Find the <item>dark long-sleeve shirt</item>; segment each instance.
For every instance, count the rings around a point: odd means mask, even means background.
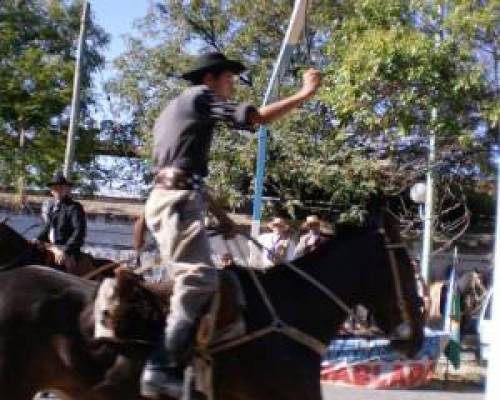
[[[79,255],[81,246],[83,245],[86,233],[86,220],[85,213],[82,206],[79,202],[75,201],[69,197],[65,197],[59,204],[54,203],[50,204],[48,211],[47,220],[40,233],[37,238],[39,240],[49,242],[49,233],[52,228],[54,234],[53,243],[61,247],[64,252],[71,255]]]
[[[166,166],[173,166],[181,169],[189,173],[206,176],[208,172],[208,164],[210,148],[215,127],[219,121],[233,128],[243,130],[252,130],[253,128],[248,121],[251,114],[256,111],[255,107],[247,103],[238,103],[225,101],[204,85],[189,87],[179,96],[170,102],[158,118],[153,129],[154,139],[153,158],[155,172]]]

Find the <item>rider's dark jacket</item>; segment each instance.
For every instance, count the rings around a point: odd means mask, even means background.
[[[86,233],[86,220],[85,213],[81,204],[69,197],[65,197],[59,204],[52,202],[49,206],[46,222],[37,238],[40,241],[50,242],[49,233],[53,227],[54,237],[54,244],[58,245],[67,254],[77,256],[80,254],[80,249],[84,241]]]

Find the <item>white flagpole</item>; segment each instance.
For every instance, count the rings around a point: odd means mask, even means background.
[[[492,287],[493,293],[491,316],[492,332],[500,333],[500,278],[499,274],[500,268],[500,183],[500,155],[497,147],[494,156],[495,162],[497,166],[497,193],[496,216],[495,246],[494,251],[494,260],[493,283]],[[490,350],[488,364],[487,374],[486,395],[485,400],[498,400],[500,393],[500,340],[492,340]]]
[[[272,99],[276,84],[281,76],[282,76],[289,61],[292,51],[299,41],[305,23],[306,9],[308,4],[308,0],[296,0],[294,8],[286,34],[282,44],[281,49],[266,91],[262,105],[268,104]],[[263,124],[259,129],[258,136],[258,150],[255,183],[254,189],[253,212],[251,234],[253,237],[257,237],[260,231],[260,226],[262,206],[262,196],[266,157],[267,129]]]

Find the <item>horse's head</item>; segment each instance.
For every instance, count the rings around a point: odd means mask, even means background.
[[[368,271],[362,272],[362,303],[369,308],[375,318],[378,327],[382,329],[390,338],[394,348],[409,356],[415,354],[420,348],[423,338],[423,317],[417,292],[415,274],[405,247],[401,239],[396,218],[385,210],[380,212],[373,236],[373,251],[370,256],[369,261]]]
[[[116,278],[106,278],[100,285],[97,291],[94,303],[94,335],[96,339],[106,339],[118,341],[140,341],[153,342],[162,334],[165,320],[161,302],[155,294],[145,286],[142,277],[122,267],[116,271]]]
[[[33,258],[33,246],[21,235],[13,229],[3,220],[0,224],[0,269],[7,269],[22,265]]]

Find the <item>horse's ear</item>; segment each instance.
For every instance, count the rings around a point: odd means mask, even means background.
[[[370,215],[380,215],[383,210],[387,205],[387,198],[381,193],[375,193],[371,195],[370,195],[369,199],[368,199],[366,204],[366,208]]]
[[[119,293],[123,294],[130,293],[130,290],[134,287],[138,285],[138,283],[142,281],[142,277],[140,275],[136,274],[125,267],[120,267],[114,270],[117,282],[117,288]]]
[[[139,275],[135,273],[131,270],[125,266],[121,265],[113,270],[114,274],[117,279],[124,277],[132,278],[137,280],[141,280],[142,276]]]

